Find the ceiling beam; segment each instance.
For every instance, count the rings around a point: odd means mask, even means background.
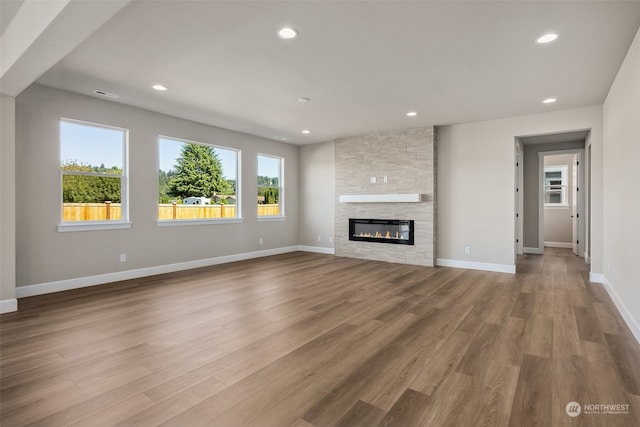
[[[20,8],[0,38],[0,93],[15,97],[82,42],[128,4],[130,0],[88,1],[76,0],[55,0],[47,1],[25,0]]]

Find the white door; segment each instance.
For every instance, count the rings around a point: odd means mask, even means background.
[[[580,152],[574,156],[572,168],[573,182],[571,208],[573,253],[578,256],[583,256],[581,249],[582,242],[581,229],[580,225],[582,220],[581,215],[583,203],[582,169],[579,164],[583,161]]]
[[[519,228],[520,218],[518,202],[519,198],[519,189],[518,172],[520,159],[520,155],[518,151],[518,146],[516,143],[515,168],[515,186],[516,184],[514,199],[515,204],[514,206],[515,216],[515,220],[514,224],[515,228],[514,230],[515,240],[515,256],[519,255],[519,249],[521,237],[519,234]]]
[[[571,209],[572,227],[573,253],[578,256],[579,252],[578,245],[579,240],[578,237],[579,233],[578,224],[578,194],[579,190],[578,183],[578,167],[576,159],[577,156],[574,156],[572,171],[572,180],[573,184],[572,193]]]
[[[522,221],[523,201],[522,193],[523,187],[523,149],[520,141],[516,141],[515,148],[515,190],[514,200],[515,204],[514,208],[515,214],[515,219],[514,224],[515,228],[514,232],[515,236],[515,254],[518,255],[523,254],[523,225]]]

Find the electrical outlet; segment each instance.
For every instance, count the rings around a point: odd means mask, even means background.
[[[263,239],[261,238],[259,238],[259,245],[262,245],[263,243]]]
[[[320,235],[317,236],[317,240],[319,243],[322,239]]]
[[[388,177],[386,176],[383,177],[383,182],[386,183],[388,182]]]
[[[121,253],[120,256],[120,262],[126,262],[126,253]]]
[[[471,250],[471,247],[469,246],[465,246],[465,254],[470,254]]]
[[[370,183],[375,184],[377,182],[377,178],[375,177],[370,177]]]

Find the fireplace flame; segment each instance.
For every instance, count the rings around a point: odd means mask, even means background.
[[[395,231],[395,237],[392,237],[391,232],[387,230],[385,234],[384,235],[378,230],[376,230],[375,234],[371,234],[370,232],[360,232],[358,236],[358,237],[375,238],[381,238],[390,239],[394,238],[398,240],[403,240],[405,239],[403,235],[400,235],[399,231]]]
[[[364,240],[373,242],[390,243],[413,244],[412,240],[413,226],[413,221],[407,220],[385,220],[363,219],[349,219],[349,226],[350,230],[353,234],[349,236],[349,240]]]

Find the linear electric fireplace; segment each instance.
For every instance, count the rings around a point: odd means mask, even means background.
[[[414,220],[396,220],[374,219],[355,219],[349,218],[349,240],[396,244],[414,245]]]

